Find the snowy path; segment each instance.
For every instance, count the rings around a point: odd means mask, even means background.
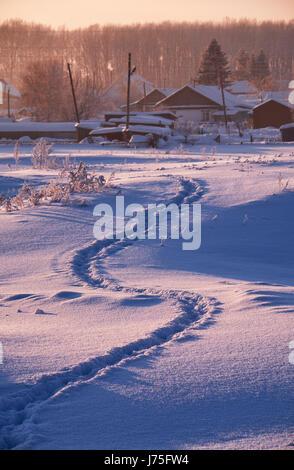
[[[194,329],[208,322],[214,310],[214,303],[208,299],[204,299],[197,295],[186,292],[168,291],[159,291],[147,289],[125,289],[105,280],[91,278],[90,271],[90,265],[92,256],[96,260],[97,254],[101,251],[105,257],[105,249],[111,252],[120,249],[129,244],[129,240],[116,243],[108,242],[94,242],[87,247],[77,251],[71,264],[74,272],[91,287],[101,287],[113,290],[122,290],[128,294],[132,294],[131,301],[149,302],[151,306],[154,300],[171,300],[176,304],[179,314],[171,321],[165,325],[151,332],[149,336],[132,342],[122,347],[113,348],[107,355],[96,357],[64,371],[44,376],[34,384],[27,386],[21,391],[1,400],[0,405],[0,416],[2,441],[1,448],[14,448],[22,445],[25,440],[31,436],[27,429],[34,419],[40,407],[48,400],[65,388],[73,387],[96,376],[101,375],[112,366],[116,366],[127,359],[143,355],[172,340],[176,340],[185,336],[190,328]],[[182,186],[178,193],[170,202],[180,203],[192,199],[198,199],[201,192],[200,187],[187,180],[181,180]],[[7,297],[4,301],[22,300],[33,295],[19,295]],[[75,298],[74,292],[61,292],[59,296],[64,294],[66,301]]]
[[[0,300],[3,310],[13,317],[11,305],[20,305],[24,311],[40,305],[46,311],[58,314],[42,318],[49,330],[55,318],[59,322],[51,333],[57,341],[65,341],[63,348],[59,346],[61,357],[53,361],[52,368],[44,362],[45,376],[36,369],[34,383],[27,382],[3,397],[0,403],[3,448],[250,448],[288,448],[293,440],[293,367],[288,361],[288,344],[293,338],[294,287],[293,282],[293,221],[288,215],[293,204],[293,192],[279,192],[277,173],[284,167],[291,182],[294,175],[290,159],[271,164],[272,155],[260,163],[256,154],[251,167],[233,155],[225,159],[189,162],[179,166],[173,157],[166,159],[160,173],[147,157],[133,166],[133,171],[119,174],[118,179],[143,203],[197,200],[200,194],[203,209],[203,244],[198,253],[182,252],[177,241],[168,240],[163,247],[156,241],[92,242],[90,232],[92,221],[89,215],[83,216],[89,227],[79,224],[80,213],[76,209],[58,210],[50,220],[50,211],[35,211],[42,228],[38,242],[39,254],[49,249],[43,263],[37,263],[36,244],[31,249],[32,258],[25,276],[21,257],[15,258],[13,253],[20,246],[21,235],[11,245],[11,256],[5,252],[11,282],[0,276],[5,293]],[[89,345],[71,361],[65,354],[79,348],[78,342],[69,348],[74,335],[67,337],[72,327],[75,335],[90,337]],[[11,218],[13,223],[5,228],[15,238],[15,224],[28,219],[32,231],[34,214],[21,214]],[[51,241],[66,219],[63,242],[56,250]],[[180,173],[182,186],[174,197],[174,180]],[[35,270],[40,274],[41,284],[32,290]],[[11,290],[15,283],[22,283],[22,289]],[[40,325],[34,332],[46,336]],[[31,328],[37,323],[36,315],[29,323]],[[69,232],[78,226],[74,240]],[[202,190],[190,180],[201,181]],[[29,293],[28,297],[18,298],[19,293]],[[101,332],[97,327],[97,311]]]

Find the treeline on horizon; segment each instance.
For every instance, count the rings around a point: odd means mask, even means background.
[[[127,72],[127,54],[132,51],[132,59],[138,73],[157,87],[178,87],[188,83],[192,83],[198,72],[200,60],[203,52],[214,37],[228,58],[230,70],[234,71],[238,54],[242,49],[251,54],[258,54],[262,48],[267,57],[272,77],[277,80],[289,80],[293,78],[294,66],[294,20],[287,22],[275,22],[269,21],[259,22],[245,19],[241,20],[226,20],[220,23],[207,22],[179,23],[166,22],[157,24],[152,23],[144,24],[100,26],[96,24],[86,28],[71,30],[64,28],[55,29],[49,26],[25,22],[21,20],[13,19],[0,24],[0,77],[8,80],[17,87],[21,82],[23,74],[29,69],[31,63],[57,60],[65,65],[70,62],[75,73],[82,79],[86,79],[89,84],[99,92],[107,87],[123,74]]]

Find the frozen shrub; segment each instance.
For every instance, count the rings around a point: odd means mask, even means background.
[[[41,138],[39,142],[35,145],[33,149],[32,154],[33,167],[39,169],[48,167],[48,157],[52,150],[52,145],[47,143],[47,141],[43,138]]]
[[[112,184],[115,174],[115,172],[111,172],[110,176],[108,178],[105,183],[105,186],[110,187],[112,186]]]
[[[62,164],[56,157],[50,157],[52,158],[48,159],[47,160],[46,168],[53,169],[57,169],[61,168]]]
[[[4,208],[6,212],[11,212],[13,209],[11,202],[11,200],[12,199],[8,198],[4,200],[3,205]]]
[[[178,148],[175,149],[175,152],[176,154],[185,155],[187,154],[187,152],[183,145],[181,143],[178,147]]]
[[[43,202],[47,201],[50,203],[59,202],[65,204],[70,204],[70,193],[81,193],[98,192],[107,187],[110,187],[115,174],[112,172],[107,181],[103,175],[90,174],[82,161],[77,168],[71,171],[66,171],[65,169],[61,172],[61,176],[66,177],[67,182],[59,183],[55,181],[51,181],[50,184],[42,187],[37,190],[30,186],[24,183],[17,195],[11,198],[0,195],[0,208],[4,209],[7,213],[19,209],[26,206],[36,206]],[[84,202],[80,205],[85,205],[88,203]]]
[[[49,185],[46,187],[44,196],[46,199],[50,199],[51,202],[60,202],[63,196],[64,190],[62,186],[56,184],[56,182],[52,181],[51,181]]]
[[[13,199],[12,197],[11,203],[13,207],[15,210],[20,209],[24,207],[24,200],[22,196],[18,193]]]
[[[39,205],[42,198],[43,198],[43,194],[40,192],[38,192],[33,189],[32,188],[28,201],[30,205],[35,206]]]
[[[70,192],[87,193],[85,192],[99,191],[106,185],[106,181],[103,175],[95,176],[97,175],[90,175],[87,170],[83,162],[80,162],[79,166],[75,170],[69,171],[66,175],[69,181],[69,186]]]

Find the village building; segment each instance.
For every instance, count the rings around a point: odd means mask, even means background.
[[[224,104],[221,89],[217,86],[196,85],[196,86],[186,85],[158,102],[153,109],[164,109],[174,112],[178,118],[189,121],[200,122],[214,122],[218,120],[223,120],[224,116]],[[244,115],[244,118],[249,116],[251,109],[249,104],[225,90],[224,91],[224,98],[227,116],[229,120],[233,120],[239,114]]]
[[[274,127],[279,128],[283,125],[293,122],[293,108],[290,103],[278,101],[277,99],[269,99],[257,105],[253,109],[253,127],[256,128]]]
[[[294,142],[294,122],[292,123],[286,124],[281,126],[280,130],[282,137],[282,141],[287,142]]]
[[[140,99],[130,104],[132,111],[145,112],[152,111],[157,103],[178,90],[177,88],[155,88]],[[125,104],[122,109],[126,107]]]

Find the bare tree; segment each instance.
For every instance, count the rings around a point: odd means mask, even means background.
[[[292,47],[294,34],[294,21],[284,22],[259,22],[244,20],[226,20],[221,23],[172,23],[129,25],[130,26],[112,25],[102,26],[95,24],[88,28],[73,30],[60,29],[56,30],[48,26],[23,22],[19,20],[10,20],[0,24],[0,77],[8,79],[16,88],[23,87],[29,76],[35,73],[31,63],[39,63],[42,80],[50,85],[54,80],[49,69],[47,79],[42,75],[49,63],[58,63],[55,90],[50,90],[51,95],[46,92],[47,98],[35,95],[33,101],[36,107],[38,100],[47,102],[44,112],[38,111],[47,119],[73,118],[73,111],[69,104],[66,87],[65,68],[67,62],[71,62],[75,81],[79,89],[78,98],[86,116],[93,114],[93,109],[85,100],[95,102],[101,91],[107,88],[126,72],[126,54],[130,51],[136,63],[138,73],[157,87],[179,87],[190,81],[197,74],[202,53],[214,36],[226,54],[231,70],[236,69],[241,47],[250,54],[255,53],[257,57],[261,48],[268,59],[269,73],[278,83],[282,80],[289,80],[293,78],[294,51]],[[53,96],[57,112],[56,116],[49,105]],[[31,93],[31,86],[26,86],[26,94]],[[57,106],[57,99],[62,103]]]

